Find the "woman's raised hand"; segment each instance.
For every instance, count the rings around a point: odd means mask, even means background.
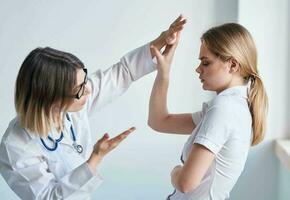
[[[169,76],[170,68],[173,58],[175,51],[179,41],[180,36],[180,32],[177,32],[177,33],[174,40],[175,40],[173,45],[166,45],[165,49],[162,53],[153,45],[150,46],[151,50],[156,57],[157,61],[157,65],[158,75],[160,75],[164,78],[168,78]]]

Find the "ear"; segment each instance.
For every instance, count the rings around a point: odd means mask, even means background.
[[[239,70],[239,64],[236,59],[232,58],[228,61],[230,66],[230,71],[228,72],[233,73],[240,71]]]

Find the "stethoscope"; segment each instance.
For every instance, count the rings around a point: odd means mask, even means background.
[[[61,134],[59,138],[58,139],[54,139],[48,135],[47,137],[48,139],[49,140],[54,143],[53,147],[51,147],[47,146],[47,145],[42,138],[40,138],[41,142],[46,149],[50,151],[55,151],[57,148],[58,147],[58,143],[62,140],[64,136],[62,131],[61,130]],[[73,144],[72,145],[75,150],[80,154],[83,152],[83,148],[82,145],[76,143],[76,139],[74,130],[72,124],[73,123],[71,123],[71,127],[70,127],[72,139],[73,140]],[[67,120],[71,122],[72,121],[71,120],[68,114],[66,114],[66,116]]]

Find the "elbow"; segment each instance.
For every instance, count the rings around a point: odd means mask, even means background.
[[[160,131],[160,130],[156,122],[154,124],[153,120],[148,119],[147,124],[150,128],[156,131]]]
[[[148,118],[148,119],[147,123],[149,127],[158,132],[166,132],[166,127],[168,116],[163,116],[165,117],[160,118],[162,117],[158,118],[160,117],[156,118]]]
[[[188,187],[184,186],[180,186],[179,192],[180,190],[180,192],[185,194],[190,192],[194,190],[195,189],[192,189]]]
[[[170,116],[169,115],[165,115],[161,117],[150,118],[149,116],[147,123],[148,126],[154,130],[158,132],[167,132],[168,120]]]
[[[185,193],[189,193],[195,190],[199,185],[199,183],[189,183],[182,181],[184,182],[180,182],[179,184],[179,188],[178,188],[180,192]]]

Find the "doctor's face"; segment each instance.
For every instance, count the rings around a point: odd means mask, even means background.
[[[222,91],[227,88],[230,83],[231,77],[232,75],[228,72],[230,72],[230,66],[229,62],[225,62],[223,61],[217,56],[211,52],[210,51],[202,41],[202,43],[200,49],[199,60],[200,58],[200,63],[198,67],[197,66],[196,71],[199,75],[199,77],[201,81],[203,89],[206,90],[214,91],[218,93]]]
[[[73,94],[75,94],[73,98],[74,98],[73,101],[68,108],[68,111],[71,112],[76,112],[80,110],[84,107],[91,92],[91,88],[90,87],[88,83],[87,85],[87,76],[86,72],[82,69],[77,69],[77,83],[73,90]]]

